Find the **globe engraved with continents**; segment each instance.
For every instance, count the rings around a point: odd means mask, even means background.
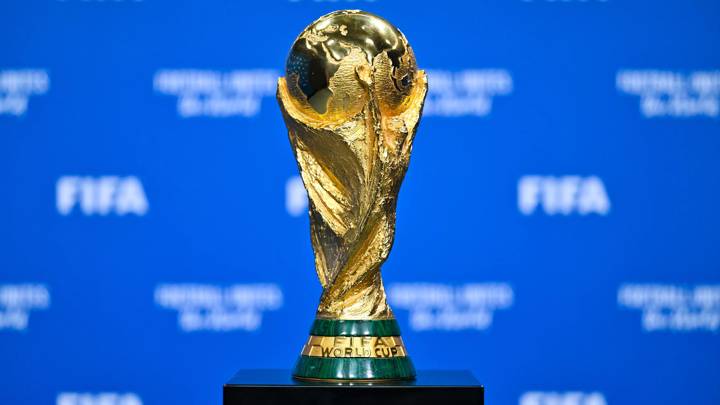
[[[361,58],[376,67],[376,77],[378,94],[381,102],[391,109],[395,109],[407,99],[414,81],[414,75],[417,68],[414,56],[404,36],[398,29],[382,18],[368,13],[357,11],[342,11],[329,14],[310,26],[300,35],[291,48],[286,67],[287,78],[294,97],[305,98],[318,113],[336,113],[338,108],[349,108],[348,114],[356,113],[367,100],[359,95],[364,92],[352,85],[362,85],[356,80],[346,81],[348,74],[352,74],[351,68],[360,66]],[[348,65],[336,80],[333,79],[344,63]]]

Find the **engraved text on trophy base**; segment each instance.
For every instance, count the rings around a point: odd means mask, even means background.
[[[317,357],[344,358],[355,358],[359,357],[372,358],[406,357],[406,352],[405,347],[401,337],[397,336],[387,337],[371,337],[367,336],[361,337],[329,336],[311,336],[302,351],[302,355]]]

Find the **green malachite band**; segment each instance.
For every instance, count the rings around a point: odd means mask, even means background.
[[[316,319],[313,324],[310,333],[311,335],[320,336],[374,336],[379,337],[396,336],[400,336],[400,329],[396,319],[382,320],[340,320]]]
[[[298,378],[332,380],[367,380],[390,379],[413,379],[416,373],[413,365],[409,357],[379,358],[332,358],[300,356],[294,369],[293,376]]]
[[[401,379],[410,380],[415,378],[415,370],[409,357],[405,356],[383,357],[329,357],[301,355],[296,364],[293,374],[296,378],[316,380],[392,380]],[[381,320],[347,320],[315,319],[310,332],[310,336],[351,337],[397,337],[401,335],[399,325],[395,319]]]

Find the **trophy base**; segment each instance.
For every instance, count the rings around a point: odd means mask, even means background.
[[[304,356],[300,356],[293,372],[293,377],[300,380],[311,381],[343,382],[348,380],[369,382],[376,381],[411,380],[415,378],[416,373],[412,363],[408,357],[401,357],[386,359],[362,358],[328,358]]]
[[[442,404],[465,405],[484,405],[484,387],[467,371],[420,371],[414,381],[370,382],[355,381],[342,383],[316,382],[308,382],[290,378],[290,370],[241,370],[223,386],[223,405],[284,405],[288,404],[299,405],[323,404],[364,405],[433,405]]]
[[[304,347],[293,371],[293,377],[299,380],[310,381],[341,382],[412,380],[416,375],[414,367],[406,352],[396,320],[338,320],[316,319],[310,331],[310,338]]]

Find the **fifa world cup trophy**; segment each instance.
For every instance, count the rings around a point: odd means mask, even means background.
[[[356,10],[342,10],[325,15],[308,26],[292,45],[286,67],[286,76],[278,80],[277,96],[288,130],[289,137],[309,199],[309,212],[316,269],[323,291],[309,338],[295,367],[294,376],[299,379],[340,381],[413,379],[415,370],[405,350],[398,325],[388,304],[381,276],[381,268],[393,246],[397,196],[408,166],[413,142],[427,91],[426,74],[417,68],[414,54],[405,37],[396,27],[376,15]]]

